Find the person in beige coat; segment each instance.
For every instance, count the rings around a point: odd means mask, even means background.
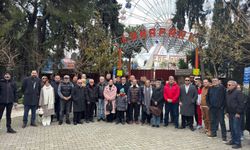
[[[43,110],[42,121],[43,126],[49,126],[51,122],[51,117],[54,113],[54,104],[55,98],[54,93],[54,89],[49,82],[48,77],[44,76],[43,75],[42,79],[45,84],[44,85],[41,90],[40,94],[39,105],[42,109]]]
[[[206,99],[210,85],[210,83],[208,79],[204,79],[203,82],[203,87],[201,97],[201,106],[202,114],[204,122],[205,128],[205,132],[207,135],[211,135],[211,125],[209,113],[209,109],[206,102]]]

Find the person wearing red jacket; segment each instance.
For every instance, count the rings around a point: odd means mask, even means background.
[[[175,126],[175,128],[178,128],[179,126],[178,119],[179,121],[179,102],[180,88],[176,82],[173,76],[170,76],[169,79],[168,84],[167,82],[164,88],[164,92],[165,106],[165,113],[164,122],[164,126],[167,127],[169,122],[169,112],[172,111],[173,113],[173,119]]]
[[[201,103],[201,99],[202,89],[203,87],[202,82],[200,78],[198,78],[198,80],[197,78],[195,82],[196,84],[198,94],[198,98],[196,103],[195,106],[195,119],[197,123],[197,129],[201,129],[202,127],[202,118]]]

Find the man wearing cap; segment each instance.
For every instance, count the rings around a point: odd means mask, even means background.
[[[71,104],[71,98],[72,90],[74,86],[70,81],[70,79],[69,75],[65,75],[62,83],[59,84],[58,89],[58,94],[60,97],[60,109],[61,107],[60,114],[59,125],[61,125],[63,123],[64,111],[66,115],[66,123],[69,124],[71,123],[69,119],[70,108]]]
[[[16,107],[17,103],[17,91],[16,84],[15,82],[11,80],[11,76],[10,73],[5,73],[4,77],[5,78],[0,81],[0,121],[1,121],[3,113],[6,107],[6,116],[7,122],[6,120],[7,133],[16,133],[16,131],[11,128],[11,115],[13,104],[13,102]]]

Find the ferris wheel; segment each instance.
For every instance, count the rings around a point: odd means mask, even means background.
[[[123,4],[122,8],[120,12],[120,21],[124,23],[125,24],[141,24],[160,23],[165,23],[169,21],[173,16],[176,10],[175,5],[176,0],[123,0],[122,3]]]

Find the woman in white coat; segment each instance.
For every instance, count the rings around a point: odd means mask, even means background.
[[[44,85],[41,90],[40,94],[39,105],[42,109],[43,111],[42,122],[43,126],[49,126],[51,122],[51,117],[54,113],[54,104],[55,100],[54,91],[53,87],[51,86],[49,82],[48,77],[44,76],[43,75],[42,80],[44,84]]]

